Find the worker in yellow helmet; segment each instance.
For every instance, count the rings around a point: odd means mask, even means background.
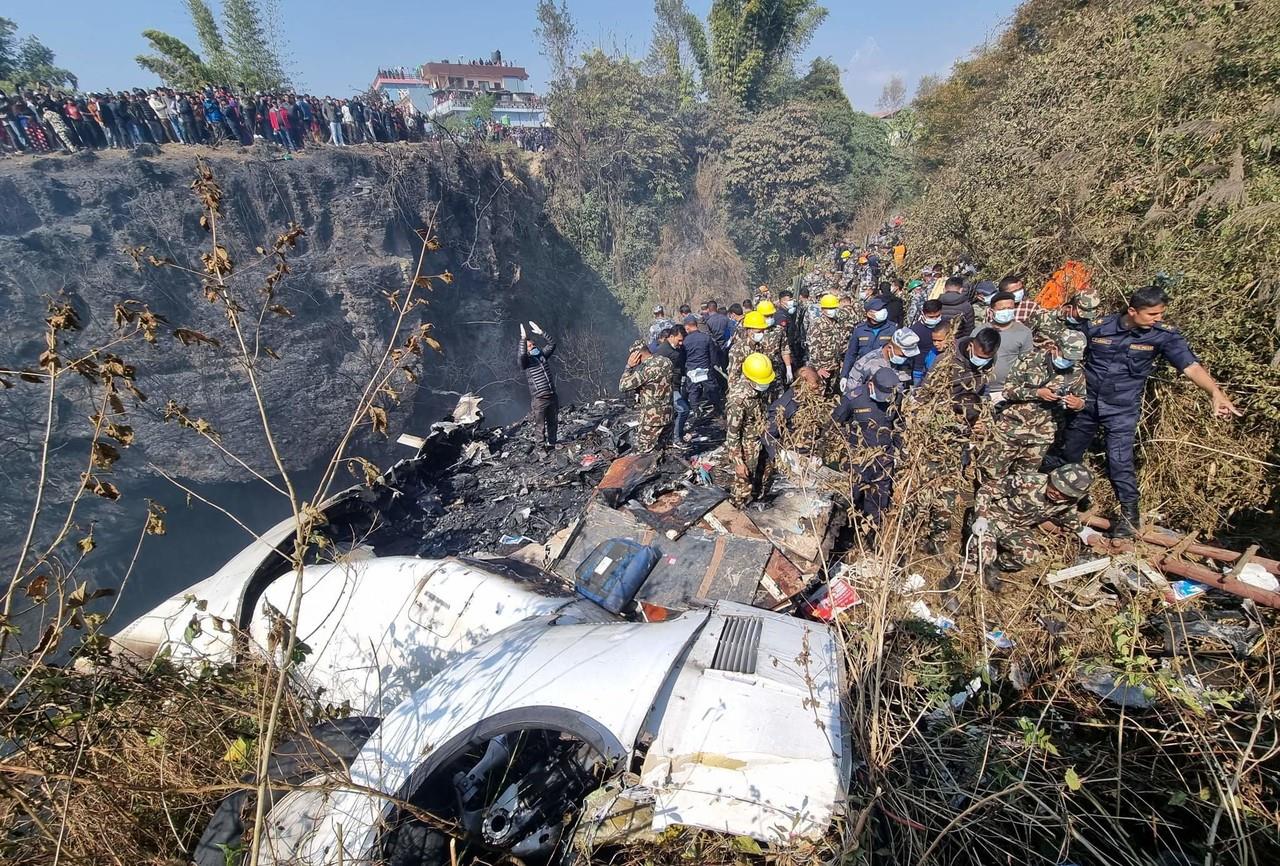
[[[808,328],[805,335],[807,364],[815,369],[822,380],[826,393],[832,393],[838,383],[839,374],[853,325],[849,311],[841,306],[839,296],[829,293],[822,296],[819,302],[821,314]]]
[[[777,324],[776,318],[777,310],[773,302],[766,299],[760,301],[754,310],[764,317],[766,329],[764,338],[755,345],[754,349],[769,357],[777,371],[785,371],[787,385],[792,381],[793,361],[791,349],[786,337],[785,329]]]
[[[782,348],[785,340],[779,329],[770,327],[766,318],[759,310],[753,310],[745,314],[730,343],[726,372],[729,386],[732,387],[742,376],[742,364],[748,355],[754,352],[759,352],[771,359],[776,359],[780,368],[782,364]]]
[[[729,391],[726,403],[726,429],[725,452],[729,456],[734,474],[731,491],[732,503],[741,508],[760,495],[765,485],[769,459],[761,441],[767,425],[768,408],[777,377],[771,360],[761,352],[748,353],[737,367],[740,375]]]

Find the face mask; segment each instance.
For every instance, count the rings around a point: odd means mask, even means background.
[[[1072,368],[1075,362],[1073,360],[1061,357],[1055,357],[1052,361],[1054,367],[1060,370],[1068,370]]]
[[[904,356],[891,355],[889,361],[890,359],[891,364],[898,365],[905,365],[908,359]]]
[[[836,318],[838,310],[834,309],[828,309],[824,311],[828,317],[833,319]]]
[[[793,313],[797,310],[797,305],[794,301],[787,304],[786,308],[789,313]]]
[[[775,317],[771,316],[766,317],[766,326],[772,327],[775,323]]]
[[[1025,294],[1025,290],[1018,290],[1012,293],[1015,301],[1020,303],[1023,299]]]
[[[882,323],[887,320],[888,313],[887,310],[878,310],[871,313],[871,318],[874,323]]]
[[[1015,320],[1016,310],[1005,310],[993,311],[992,316],[994,322],[998,324],[1009,324]]]
[[[922,319],[922,323],[931,328],[940,324],[942,320],[941,317],[926,317]]]
[[[762,393],[769,390],[771,386],[770,384],[762,384],[753,382],[752,384],[754,389],[758,392]]]
[[[537,348],[532,349],[528,352],[532,356],[541,356],[541,350]]]
[[[1082,323],[1082,320],[1076,316],[1069,315],[1065,316],[1065,320],[1069,323],[1073,325],[1078,325]]]
[[[764,334],[760,332],[753,333],[753,338],[754,342],[759,343],[763,342]]]
[[[982,368],[988,365],[992,359],[988,358],[982,358],[971,354],[969,357],[970,362],[977,368]]]

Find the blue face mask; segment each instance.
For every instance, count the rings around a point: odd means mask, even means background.
[[[903,365],[907,363],[908,359],[904,356],[898,356],[894,355],[889,358],[891,364],[898,365]]]
[[[1010,309],[993,311],[992,316],[993,321],[998,324],[1008,324],[1014,321],[1017,311]]]
[[[771,316],[766,317],[766,325],[771,328],[775,323],[775,317]]]
[[[1071,359],[1060,357],[1055,357],[1052,361],[1054,367],[1060,370],[1068,370],[1072,368],[1075,362]]]
[[[922,323],[930,328],[935,327],[940,324],[942,320],[940,316],[938,317],[925,317],[922,319]]]
[[[971,363],[976,367],[981,368],[987,366],[990,362],[992,358],[984,358],[974,355],[970,355],[969,358]]]
[[[529,350],[529,354],[536,357],[541,355],[541,350],[537,348]]]

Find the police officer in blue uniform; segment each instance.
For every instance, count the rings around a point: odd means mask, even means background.
[[[1159,359],[1164,358],[1211,396],[1215,416],[1242,415],[1199,361],[1177,329],[1162,323],[1169,296],[1161,286],[1150,286],[1136,290],[1130,298],[1127,311],[1109,316],[1086,328],[1088,342],[1084,368],[1089,392],[1084,408],[1072,417],[1062,442],[1044,461],[1045,471],[1080,461],[1101,426],[1105,434],[1108,474],[1121,509],[1111,531],[1114,537],[1132,537],[1140,521],[1139,496],[1134,460],[1134,442],[1145,383]]]
[[[879,368],[868,382],[842,398],[832,416],[836,422],[847,425],[849,441],[855,453],[857,478],[852,493],[852,503],[867,519],[872,528],[878,528],[884,511],[889,507],[892,490],[892,476],[897,440],[895,425],[898,415],[897,402],[904,386],[894,369]]]
[[[847,347],[841,371],[841,378],[847,377],[855,362],[864,355],[882,349],[891,339],[899,324],[889,319],[887,308],[883,300],[879,298],[873,298],[866,303],[865,312],[865,321],[856,326],[852,332]]]

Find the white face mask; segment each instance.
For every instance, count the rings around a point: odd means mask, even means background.
[[[768,391],[772,384],[762,384],[753,382],[752,385],[754,389],[758,392],[763,392]]]
[[[872,321],[876,323],[882,323],[887,320],[888,311],[883,309],[871,312],[870,316]]]
[[[940,324],[942,320],[941,317],[926,317],[922,319],[922,323],[927,326],[932,328]]]
[[[766,326],[772,327],[775,323],[775,317],[771,316],[766,317]]]
[[[752,336],[754,342],[759,343],[763,342],[764,336],[763,332],[755,332]]]
[[[826,309],[825,313],[828,317],[833,319],[836,318],[838,311],[837,309]]]
[[[1025,291],[1021,289],[1012,292],[1015,302],[1019,303],[1024,299]]]
[[[1003,310],[993,311],[992,316],[993,321],[998,324],[1008,324],[1014,321],[1016,313],[1015,310],[1009,309]]]
[[[794,301],[787,304],[786,308],[789,313],[793,313],[797,310],[797,305]]]

